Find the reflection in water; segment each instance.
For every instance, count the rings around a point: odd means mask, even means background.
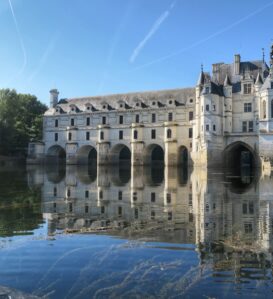
[[[101,233],[121,237],[131,244],[150,244],[140,252],[135,247],[132,251],[141,257],[142,263],[135,265],[132,252],[127,252],[123,246],[121,255],[111,247],[115,241],[108,241],[107,252],[98,266],[96,255],[92,257],[89,268],[80,269],[81,273],[86,273],[83,280],[93,275],[88,269],[104,267],[115,264],[115,268],[124,266],[130,268],[130,263],[134,264],[134,268],[124,280],[124,285],[120,282],[116,288],[110,289],[100,287],[100,295],[107,297],[114,294],[118,297],[122,295],[116,290],[123,290],[130,297],[139,294],[141,288],[145,290],[144,297],[155,295],[144,280],[137,278],[153,273],[152,282],[161,281],[162,285],[158,286],[163,297],[168,297],[179,291],[179,294],[200,298],[207,294],[218,298],[223,293],[215,293],[217,287],[229,284],[233,287],[228,291],[230,296],[238,295],[233,288],[247,282],[253,290],[253,283],[272,280],[271,269],[273,230],[272,181],[270,177],[260,177],[254,176],[244,168],[240,176],[219,171],[209,172],[204,170],[167,167],[129,167],[124,164],[113,167],[100,167],[96,168],[73,166],[58,169],[33,167],[29,168],[27,177],[29,189],[25,187],[20,197],[33,199],[29,202],[36,204],[41,191],[41,208],[43,216],[47,221],[47,236],[57,236],[61,233]],[[11,235],[21,230],[12,226],[6,218],[19,219],[21,215],[24,220],[17,222],[25,230],[30,230],[38,227],[42,220],[31,204],[27,214],[21,210],[19,215],[17,209],[0,210],[7,218],[1,216],[1,227],[10,228],[9,232],[0,235]],[[118,281],[121,273],[117,271],[109,279],[102,275],[99,285],[108,285],[109,281]],[[65,241],[62,245],[67,252],[67,245],[73,253],[75,249],[69,241]],[[139,291],[129,283],[138,279]],[[10,196],[10,202],[16,202],[17,194]],[[262,294],[267,294],[272,290],[267,290],[261,285]],[[212,282],[214,294],[206,289]],[[164,261],[155,262],[158,256],[164,256]],[[4,175],[2,179],[12,180],[12,176]],[[176,261],[167,260],[176,255]],[[153,253],[151,258],[147,260],[148,253]],[[29,224],[25,229],[23,221]],[[157,266],[160,272],[153,272]],[[244,295],[250,295],[249,291],[245,291]],[[85,295],[95,294],[86,291]],[[26,220],[32,218],[32,224]],[[82,248],[89,248],[86,243]],[[145,243],[150,241],[158,243]]]

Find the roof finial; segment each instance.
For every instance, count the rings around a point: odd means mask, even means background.
[[[262,48],[262,60],[264,64],[265,60],[265,51],[264,50],[266,49]]]
[[[201,72],[203,72],[203,63],[201,63]]]

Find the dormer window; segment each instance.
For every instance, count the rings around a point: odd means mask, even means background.
[[[123,108],[123,104],[120,104],[120,108]]]
[[[90,110],[91,109],[90,106],[87,106],[87,110]]]
[[[243,90],[244,94],[251,94],[252,86],[252,84],[251,83],[247,83],[243,85]]]
[[[136,107],[139,107],[140,104],[138,103],[136,103]]]
[[[193,99],[192,98],[188,101],[191,103],[193,103]]]
[[[170,106],[173,102],[172,100],[169,100],[169,101]]]
[[[103,109],[106,109],[106,105],[103,105]]]
[[[155,106],[156,104],[156,102],[152,102],[152,105]]]

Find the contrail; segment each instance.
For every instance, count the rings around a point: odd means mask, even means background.
[[[171,53],[167,55],[151,61],[140,66],[136,67],[130,71],[129,72],[135,71],[149,66],[166,60],[178,55],[182,53],[190,50],[212,39],[230,30],[240,24],[244,22],[258,14],[267,8],[273,5],[273,1],[272,1],[251,13],[240,19],[231,24],[216,32],[190,45],[175,52]]]
[[[144,38],[138,45],[134,50],[130,58],[130,62],[133,63],[141,51],[142,49],[152,36],[157,32],[161,25],[168,17],[171,11],[174,7],[176,3],[176,1],[175,1],[170,5],[169,9],[164,12],[155,22],[150,30]]]
[[[25,48],[24,44],[19,28],[18,24],[13,8],[11,1],[12,0],[8,0],[9,4],[13,19],[16,29],[17,33],[20,43],[21,48],[23,55],[23,64],[21,68],[18,72],[15,77],[19,76],[24,70],[26,66],[27,62],[27,57]]]

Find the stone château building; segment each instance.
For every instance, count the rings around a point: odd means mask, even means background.
[[[63,158],[67,164],[85,164],[92,161],[99,165],[114,164],[124,160],[130,160],[131,165],[143,165],[150,164],[154,161],[163,161],[166,166],[183,164],[209,167],[223,165],[223,163],[238,165],[250,164],[256,166],[268,164],[273,157],[273,44],[270,53],[270,68],[264,60],[242,61],[240,55],[236,55],[232,64],[218,63],[212,65],[212,74],[201,71],[196,87],[192,88],[91,97],[58,100],[59,92],[55,89],[50,90],[50,109],[44,114],[43,142],[30,143],[28,163],[40,163],[46,159]]]

